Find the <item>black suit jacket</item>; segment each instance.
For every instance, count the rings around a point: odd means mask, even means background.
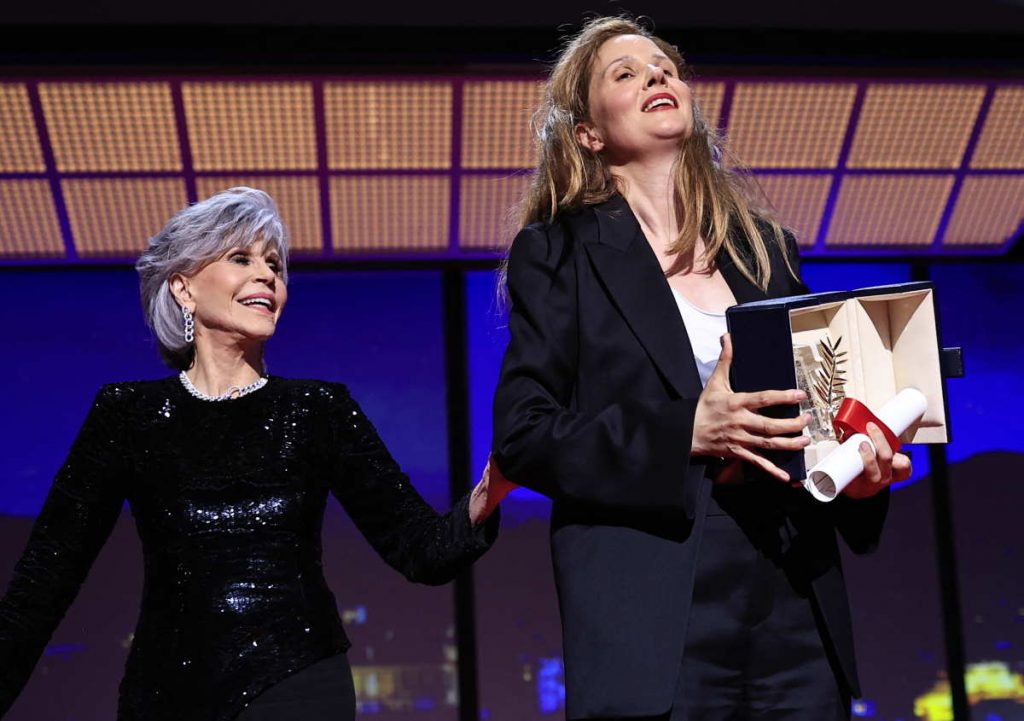
[[[493,452],[508,478],[553,498],[551,542],[563,627],[568,717],[579,718],[662,714],[671,707],[678,677],[697,557],[711,482],[700,459],[689,456],[693,421],[701,385],[686,330],[656,257],[623,197],[615,195],[611,200],[522,230],[513,243],[508,266],[511,336],[495,398]],[[839,561],[835,529],[846,535],[854,551],[869,551],[877,541],[889,494],[858,502],[843,498],[824,506],[795,490],[787,513],[788,553],[801,579],[811,586],[820,611],[821,631],[838,661],[840,678],[858,694],[849,612]],[[745,279],[724,252],[717,261],[738,302],[803,293],[807,289],[787,272],[781,251],[772,249],[772,279],[767,294]],[[796,243],[787,235],[790,255],[796,263]]]

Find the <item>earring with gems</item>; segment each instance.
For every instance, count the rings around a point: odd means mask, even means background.
[[[184,323],[184,341],[189,344],[193,343],[195,338],[194,333],[194,320],[192,311],[187,306],[182,306],[182,311]]]

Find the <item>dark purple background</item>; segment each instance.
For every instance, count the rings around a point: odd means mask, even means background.
[[[381,26],[432,27],[553,27],[562,23],[578,23],[585,13],[618,14],[624,10],[655,17],[661,26],[676,28],[803,28],[823,30],[868,29],[962,32],[967,31],[1024,32],[1024,8],[1019,0],[977,0],[969,5],[962,0],[862,0],[856,4],[778,0],[768,3],[749,0],[686,3],[652,0],[639,3],[626,0],[563,0],[557,3],[535,0],[504,3],[485,3],[456,0],[428,3],[400,0],[384,3],[342,3],[325,0],[298,0],[288,3],[255,3],[245,4],[183,0],[173,3],[140,3],[135,0],[95,0],[87,3],[55,0],[45,3],[14,3],[4,9],[3,22],[58,24],[156,24]]]

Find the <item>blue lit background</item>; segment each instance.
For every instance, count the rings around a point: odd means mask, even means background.
[[[1024,393],[1021,372],[1024,265],[975,261],[932,264],[944,344],[964,346],[967,376],[947,383],[954,440],[948,447],[953,474],[954,526],[960,564],[968,661],[999,660],[1015,673],[1024,673],[1024,591],[1019,575],[1005,572],[1024,555],[1013,514],[1024,505],[1024,490],[1015,474],[1021,470],[1021,427],[1006,406]],[[139,310],[135,275],[128,269],[5,271],[4,348],[0,369],[9,403],[0,425],[0,531],[7,542],[0,574],[8,573],[30,518],[36,511],[100,383],[165,376]],[[323,378],[347,383],[417,486],[436,507],[447,506],[447,450],[440,273],[432,271],[342,272],[321,270],[294,273],[288,312],[267,354],[271,372],[286,376]],[[856,715],[886,721],[912,721],[914,699],[929,692],[944,664],[929,483],[910,483],[896,493],[883,547],[875,557],[847,560],[866,698]],[[488,721],[560,718],[564,701],[557,610],[547,546],[548,500],[520,489],[506,504],[502,539],[476,568],[481,702]],[[345,541],[326,554],[330,573],[340,579],[339,605],[349,604],[355,663],[436,661],[450,642],[451,592],[440,588],[427,595],[391,575],[361,542],[352,540],[339,513],[326,529]],[[491,400],[508,334],[495,302],[494,272],[467,273],[472,459],[474,476],[486,461],[491,433]],[[75,609],[47,652],[48,680],[37,673],[26,692],[43,704],[62,668],[98,666],[111,703],[121,671],[119,661],[98,656],[105,647],[82,631],[98,617]],[[805,262],[804,278],[815,292],[911,280],[909,263]],[[378,718],[454,719],[454,708],[444,694],[419,696],[409,712],[388,711],[380,702],[364,708]],[[137,595],[121,602],[117,633],[127,633],[134,621]],[[71,705],[90,697],[63,690],[65,714],[46,718],[79,718]],[[928,479],[925,448],[914,448],[915,480]],[[17,706],[9,718],[20,721],[41,716]],[[433,620],[402,625],[411,608]],[[990,711],[1006,721],[1015,718],[1002,711]]]

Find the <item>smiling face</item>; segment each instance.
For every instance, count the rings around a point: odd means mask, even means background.
[[[588,121],[579,123],[576,128],[578,141],[593,152],[602,154],[610,163],[624,163],[654,152],[675,151],[693,129],[692,99],[689,87],[679,77],[679,70],[654,41],[639,35],[619,35],[604,42],[600,47],[590,68]]]
[[[178,275],[171,279],[171,287],[180,303],[190,308],[194,313],[197,345],[213,340],[229,343],[252,341],[262,343],[272,336],[287,299],[287,289],[284,280],[284,263],[273,244],[256,242],[247,248],[232,248],[191,276]]]

